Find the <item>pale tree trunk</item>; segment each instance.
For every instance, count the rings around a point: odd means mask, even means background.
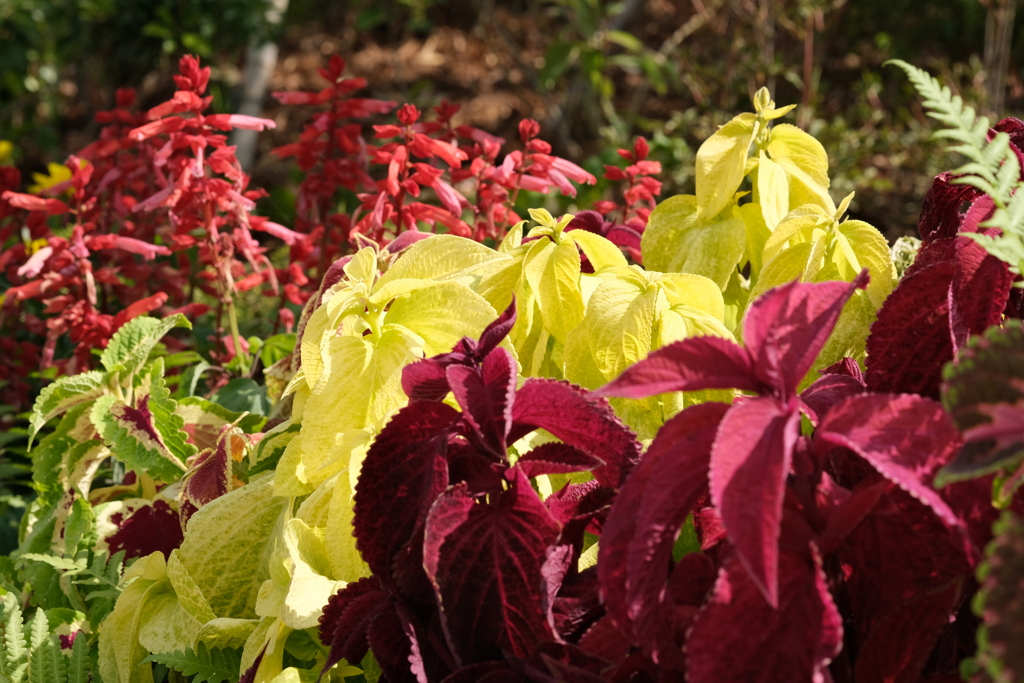
[[[241,102],[238,110],[239,114],[261,117],[267,88],[277,62],[278,46],[274,41],[252,46],[247,49]],[[258,131],[237,129],[231,132],[230,144],[237,146],[236,155],[243,169],[249,172],[255,158],[257,150]],[[288,6],[288,0],[272,0],[267,11],[266,19],[272,30],[279,25]]]
[[[997,118],[1001,117],[1005,106],[1006,78],[1008,68],[1017,0],[982,0],[982,4],[987,8],[984,60],[985,80],[989,109],[992,115]]]

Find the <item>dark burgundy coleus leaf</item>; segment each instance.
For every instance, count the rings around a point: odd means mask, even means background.
[[[482,332],[479,342],[467,337],[459,341],[451,352],[438,355],[409,364],[403,368],[402,383],[403,389],[411,401],[424,400],[441,401],[450,390],[446,369],[450,366],[470,366],[482,364],[484,360],[510,332],[516,321],[516,304],[515,297],[503,313]]]
[[[180,546],[183,540],[182,526],[178,514],[164,500],[156,500],[150,505],[141,506],[128,516],[114,515],[111,520],[118,525],[118,531],[106,538],[111,555],[120,551],[125,551],[125,559],[147,556],[158,551],[168,557],[172,551]]]
[[[568,484],[560,490],[555,492],[544,501],[555,520],[562,526],[557,546],[569,546],[573,549],[571,557],[578,559],[583,549],[586,531],[599,535],[603,534],[603,524],[611,508],[611,504],[616,497],[616,490],[600,485],[595,479],[579,484]],[[528,474],[529,470],[521,458],[517,466]],[[576,570],[571,562],[568,570],[570,574]]]
[[[640,445],[633,434],[612,411],[606,399],[595,396],[590,392],[562,381],[534,378],[528,378],[517,392],[512,412],[513,426],[508,439],[511,444],[536,429],[545,429],[563,442],[605,463],[594,470],[594,476],[601,485],[615,487],[620,485],[640,457]]]
[[[852,616],[862,637],[866,637],[874,622],[911,597],[934,589],[970,574],[971,569],[961,546],[929,509],[903,490],[892,487],[864,520],[850,535],[839,551],[838,556],[851,569],[846,585],[851,597]]]
[[[358,550],[375,575],[386,582],[391,580],[393,563],[399,552],[406,548],[416,551],[416,538],[422,538],[423,524],[433,502],[448,486],[446,454],[450,432],[461,418],[461,413],[442,403],[425,401],[412,403],[399,411],[377,437],[363,462],[354,497],[354,530]]]
[[[608,683],[604,675],[611,667],[610,663],[603,658],[587,652],[572,644],[549,641],[538,645],[527,661],[523,663],[522,669],[529,680],[539,683]]]
[[[462,411],[464,421],[471,427],[468,436],[475,447],[498,462],[506,457],[508,435],[512,425],[512,405],[516,395],[517,366],[515,360],[507,350],[495,347],[483,360],[479,368],[465,365],[451,365],[446,368],[446,380]]]
[[[424,567],[436,590],[446,632],[460,661],[467,663],[499,659],[504,649],[520,657],[527,657],[538,643],[554,636],[541,606],[541,570],[547,548],[555,543],[560,529],[521,471],[513,467],[509,472],[509,488],[498,495],[495,503],[481,503],[468,496],[463,486],[452,487],[434,503],[428,519],[424,544]]]
[[[844,375],[855,379],[863,383],[863,373],[858,363],[853,358],[846,357],[820,371],[822,375]]]
[[[878,472],[930,508],[936,516],[958,534],[970,546],[964,524],[930,484],[934,473],[951,458],[960,445],[960,436],[950,417],[937,402],[914,395],[865,394],[852,397],[833,407],[819,425],[814,438],[819,447],[833,445],[848,448],[869,462]]]
[[[181,522],[183,529],[194,513],[204,505],[229,492],[232,488],[233,479],[232,464],[241,459],[247,444],[244,436],[231,426],[224,426],[212,449],[206,449],[195,456],[182,479],[181,489],[179,495]]]
[[[595,567],[590,567],[580,572],[552,572],[553,559],[563,553],[570,570],[573,558],[578,556],[573,547],[568,545],[557,545],[551,550],[542,571],[549,596],[549,604],[548,617],[558,637],[567,642],[576,642],[600,619],[606,615],[599,596],[599,583]]]
[[[860,369],[856,362],[849,358],[843,360],[829,367],[822,371],[822,376],[800,394],[800,398],[804,411],[815,425],[835,404],[851,396],[865,392],[867,388],[863,381]]]
[[[829,592],[819,556],[816,551],[806,557],[785,551],[779,558],[779,607],[775,609],[766,603],[737,558],[728,561],[723,568],[711,600],[700,613],[686,642],[688,669],[687,680],[693,683],[775,683],[820,680],[823,671],[840,650],[843,636],[842,619]]]
[[[400,614],[400,610],[375,577],[367,577],[349,584],[330,599],[320,619],[319,639],[330,649],[321,673],[321,678],[342,659],[357,666],[371,649],[387,680],[414,683],[417,679],[412,666],[414,636],[410,638],[411,628]]]
[[[912,597],[898,605],[874,624],[867,638],[858,650],[854,679],[856,683],[870,683],[876,681],[887,681],[912,683],[916,681],[932,650],[942,628],[948,624],[950,615],[955,612],[961,600],[963,579],[954,579],[931,590]]]
[[[319,635],[321,642],[330,649],[323,669],[325,673],[342,659],[357,663],[362,661],[368,651],[367,630],[370,622],[382,612],[391,608],[390,597],[382,588],[378,579],[370,576],[351,583],[331,597],[319,620]]]
[[[590,210],[585,210],[575,213],[573,220],[566,226],[566,231],[579,230],[584,230],[604,237],[627,252],[633,260],[639,263],[641,254],[641,242],[643,229],[611,221],[596,211]],[[583,272],[593,272],[586,255],[581,252],[581,257]]]
[[[538,446],[529,451],[517,460],[516,467],[530,478],[545,474],[556,474],[578,472],[592,470],[605,464],[602,460],[564,443],[553,442]]]
[[[936,176],[923,201],[918,227],[922,241],[926,244],[936,239],[953,238],[959,233],[964,216],[963,208],[965,203],[972,202],[984,194],[972,185],[952,182],[959,176],[950,172],[945,172]]]
[[[402,605],[393,604],[391,609],[384,610],[369,623],[367,630],[367,641],[377,660],[385,679],[390,683],[416,683],[429,680],[419,648],[418,640],[413,625],[404,613]]]
[[[376,654],[375,637],[400,656],[403,677],[409,671],[422,680],[438,680],[461,666],[529,657],[540,643],[559,639],[552,626],[559,623],[567,634],[581,634],[602,615],[592,571],[576,571],[586,529],[597,533],[615,489],[639,459],[640,446],[604,400],[563,381],[529,379],[518,390],[514,358],[498,345],[516,318],[512,306],[482,334],[481,342],[463,338],[452,352],[407,366],[402,385],[413,399],[384,428],[367,453],[355,492],[354,531],[358,546],[398,617],[348,618],[345,623],[357,634],[339,641],[340,651],[367,643]],[[595,481],[568,486],[544,504],[530,483],[531,476],[594,470]],[[520,454],[513,466],[506,448],[536,429],[545,429],[560,440]],[[507,667],[478,672],[485,678],[506,676]],[[451,391],[461,411],[439,401]],[[373,599],[355,597],[354,605]]]
[[[460,668],[455,672],[444,678],[441,683],[525,683],[524,677],[511,669],[508,663],[503,661],[497,662],[491,662],[471,664]]]
[[[914,263],[880,309],[867,341],[866,382],[871,391],[915,393],[938,399],[942,368],[966,343],[969,335],[979,334],[991,325],[999,323],[1006,307],[1013,278],[1006,264],[987,253],[983,247],[968,237],[960,235],[948,238],[935,239],[922,247]]]

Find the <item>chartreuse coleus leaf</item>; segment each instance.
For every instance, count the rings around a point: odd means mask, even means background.
[[[582,322],[586,300],[598,284],[596,277],[581,274],[580,252],[586,254],[596,273],[627,266],[627,262],[619,249],[604,237],[582,230],[565,230],[574,217],[569,214],[557,220],[546,210],[530,209],[531,216],[536,224],[526,236],[530,241],[523,242],[522,223],[511,229],[497,251],[505,260],[492,260],[486,274],[473,288],[499,310],[506,308],[514,294],[517,306],[517,320],[509,337],[525,376],[561,377],[563,348],[568,335]]]
[[[673,197],[661,203],[652,213],[641,243],[644,262],[648,268],[665,272],[686,272],[710,277],[725,292],[737,266],[749,261],[752,276],[757,277],[761,267],[760,250],[766,238],[792,207],[813,203],[831,211],[834,207],[828,194],[827,157],[821,145],[811,136],[791,125],[772,126],[770,122],[793,110],[793,106],[777,108],[763,87],[754,97],[755,113],[741,114],[722,127],[702,144],[696,158],[696,194]],[[740,185],[748,174],[752,174],[753,202],[738,207]]]
[[[270,559],[270,578],[261,585],[256,605],[257,616],[279,618],[285,625],[295,630],[310,628],[316,625],[329,598],[346,583],[329,578],[332,573],[322,531],[310,526],[300,519],[292,518],[285,523],[281,542]]]
[[[816,204],[806,204],[789,212],[765,242],[762,255],[763,267],[750,293],[750,299],[755,300],[770,289],[794,280],[803,282],[852,281],[865,267],[870,275],[870,281],[863,292],[857,292],[847,304],[832,334],[804,382],[804,387],[817,378],[818,370],[846,357],[863,360],[867,335],[876,312],[892,291],[896,277],[891,255],[884,237],[873,227],[862,221],[841,219],[852,199],[852,194],[843,200],[833,213]]]
[[[663,200],[651,214],[641,242],[641,246],[645,267],[662,272],[684,272],[708,277],[724,290],[732,274],[745,252],[747,238],[745,224],[735,205],[724,208],[716,216],[709,218],[700,210],[698,198],[691,195],[682,195]]]
[[[91,410],[91,419],[103,439],[110,444],[114,455],[131,469],[144,471],[155,479],[167,482],[174,482],[185,472],[185,460],[196,452],[196,447],[186,441],[188,435],[183,431],[184,421],[181,416],[175,414],[176,405],[164,383],[162,359],[157,359],[137,379],[133,397],[129,403],[113,394],[106,394],[95,401]]]
[[[205,505],[194,514],[189,521],[183,542],[177,553],[178,558],[217,617],[250,619],[255,616],[254,608],[259,587],[268,576],[270,558],[286,500],[273,497],[273,476],[263,475],[251,479],[249,483]]]
[[[166,568],[167,583],[162,585],[162,590],[152,596],[149,611],[152,615],[141,623],[138,640],[150,653],[159,653],[179,651],[192,645],[196,640],[203,625],[216,617],[187,569],[181,564],[175,549],[169,556]]]
[[[714,282],[702,276],[676,273],[662,274],[631,266],[606,270],[599,278],[600,283],[589,299],[584,320],[569,336],[564,355],[565,378],[588,389],[596,389],[619,376],[626,368],[644,358],[652,351],[669,343],[693,336],[712,335],[732,339],[732,335],[724,325],[724,303],[722,293]],[[683,407],[682,394],[676,394],[640,399],[613,399],[612,403],[620,417],[644,439],[652,438],[662,424]]]
[[[385,420],[408,401],[401,387],[401,368],[419,358],[447,351],[463,336],[477,336],[496,315],[490,304],[464,284],[454,280],[404,279],[389,278],[376,283],[375,256],[372,249],[363,249],[346,267],[347,278],[336,285],[310,319],[301,344],[305,389],[296,395],[296,412],[301,411],[302,430],[287,444],[277,470],[277,495],[305,495],[337,473],[349,467],[351,458],[362,453]]]
[[[417,243],[401,256],[380,278],[379,287],[396,280],[453,280],[466,285],[481,295],[497,310],[505,309],[518,277],[513,257],[466,238],[448,234],[431,236]]]
[[[138,560],[126,571],[122,580],[123,588],[112,611],[100,625],[99,652],[99,671],[104,681],[119,683],[152,683],[153,679],[151,666],[143,661],[149,653],[139,642],[139,634],[144,622],[152,618],[155,613],[152,598],[163,590],[167,583],[166,565],[162,553],[158,552]]]
[[[762,256],[764,269],[750,295],[755,298],[769,289],[799,277],[801,281],[810,282],[833,280],[851,281],[866,267],[869,271],[871,279],[865,293],[873,306],[878,309],[892,290],[896,275],[888,245],[883,236],[873,227],[861,220],[841,220],[854,196],[851,192],[832,213],[816,204],[805,204],[788,213],[780,222],[765,244]],[[797,251],[783,257],[786,252],[793,249]]]

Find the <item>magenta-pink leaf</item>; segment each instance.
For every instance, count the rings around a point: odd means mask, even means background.
[[[596,391],[596,395],[632,398],[642,398],[672,391],[694,391],[706,389],[738,389],[748,391],[759,391],[761,387],[755,375],[749,356],[745,350],[733,342],[719,337],[708,336],[688,338],[668,345],[653,352],[646,358],[627,368],[618,378]]]
[[[949,415],[936,402],[914,395],[863,394],[849,398],[834,407],[819,425],[815,438],[824,443],[848,448],[866,460],[881,474],[930,508],[947,525],[963,535],[967,543],[965,525],[931,486],[931,481],[936,471],[951,459],[961,443],[960,436]]]
[[[798,410],[788,408],[772,397],[761,397],[735,406],[723,417],[712,451],[710,470],[711,497],[720,513],[729,538],[755,584],[759,587],[769,604],[778,607],[778,545],[786,480],[789,473],[793,450],[799,436],[800,414]]]
[[[506,458],[507,445],[506,440],[512,424],[512,408],[516,392],[517,366],[511,354],[503,348],[496,348],[486,356],[481,366],[450,365],[446,371],[448,383],[463,413],[463,418],[471,429],[470,439],[476,448],[499,462]]]
[[[833,329],[844,306],[856,289],[866,287],[869,276],[865,269],[852,283],[830,281],[812,284],[795,281],[770,290],[751,304],[747,311],[744,324],[744,341],[758,379],[773,390],[784,401],[789,399],[814,362]]]
[[[594,471],[594,476],[604,486],[618,487],[640,457],[641,448],[635,436],[614,413],[605,399],[596,397],[592,393],[563,381],[529,378],[517,392],[513,409],[513,426],[508,439],[511,444],[538,428],[545,429],[563,442],[605,462]]]
[[[689,683],[789,683],[820,680],[827,665],[840,652],[843,636],[842,619],[830,594],[817,551],[809,558],[785,552],[779,557],[779,601],[777,610],[763,600],[761,592],[736,558],[727,562],[720,575],[713,598],[700,613],[686,643],[688,674]]]
[[[424,567],[435,588],[447,637],[460,664],[501,659],[503,651],[526,658],[537,643],[553,636],[542,607],[542,568],[547,549],[557,541],[559,527],[537,496],[524,474],[512,468],[509,488],[490,503],[475,502],[460,485],[448,489],[435,503],[427,520],[424,544]]]
[[[404,408],[386,425],[366,455],[354,496],[354,534],[357,540],[357,547],[375,575],[384,581],[388,581],[394,568],[392,563],[400,551],[415,540],[435,499],[448,485],[448,474],[445,456],[450,432],[461,419],[461,413],[444,404],[435,402],[416,402]],[[418,550],[410,560],[418,568]]]
[[[688,408],[664,425],[638,466],[623,486],[612,507],[600,541],[598,573],[607,610],[619,628],[636,634],[638,642],[653,659],[670,666],[681,662],[681,656],[665,651],[664,642],[658,636],[673,629],[661,619],[651,619],[665,614],[659,607],[665,600],[673,544],[683,523],[707,488],[708,470],[712,447],[720,424],[729,407],[725,404],[709,402]]]
[[[577,448],[561,443],[547,443],[539,446],[522,455],[517,461],[516,465],[527,477],[531,478],[544,474],[555,474],[585,471],[596,469],[604,464],[601,459],[587,454]]]

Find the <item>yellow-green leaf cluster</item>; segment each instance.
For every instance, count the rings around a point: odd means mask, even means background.
[[[652,213],[641,243],[645,267],[669,273],[688,273],[707,276],[720,287],[724,297],[726,326],[738,335],[746,305],[771,288],[796,279],[807,282],[851,280],[866,267],[872,279],[867,289],[849,302],[815,369],[846,356],[862,359],[867,332],[877,310],[893,288],[895,274],[886,241],[876,229],[861,220],[841,220],[853,196],[847,197],[837,208],[829,194],[828,157],[822,145],[809,134],[792,125],[773,122],[792,110],[792,106],[777,108],[764,88],[754,96],[754,113],[740,114],[713,134],[699,149],[696,161],[696,194],[667,198]]]

